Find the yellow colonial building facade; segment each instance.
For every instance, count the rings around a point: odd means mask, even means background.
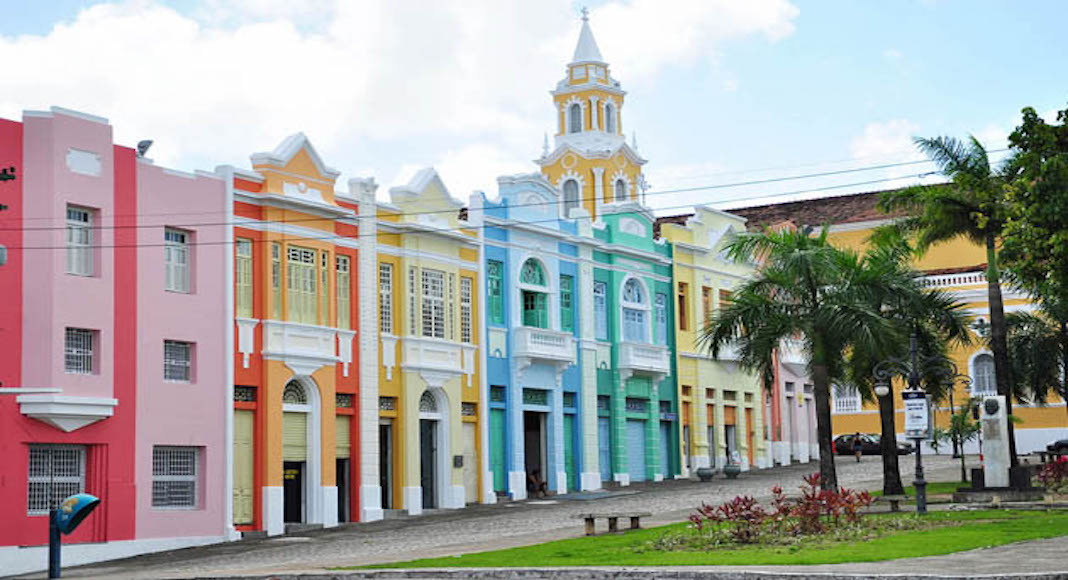
[[[829,239],[836,245],[863,251],[874,229],[892,220],[876,208],[880,192],[868,193],[733,210],[756,224],[774,224],[788,221],[797,226],[829,226]],[[990,318],[987,289],[985,248],[962,238],[932,246],[913,266],[924,274],[923,284],[946,291],[963,304],[978,334],[988,327]],[[1048,403],[1042,406],[1014,402],[1013,413],[1020,421],[1015,427],[1017,452],[1024,453],[1044,449],[1047,443],[1068,434],[1064,401],[1053,395]],[[970,385],[958,381],[954,388],[953,399],[957,408],[970,397],[996,394],[993,356],[979,336],[972,345],[958,347],[950,354],[959,371],[971,379]],[[834,435],[858,432],[879,433],[880,427],[877,402],[862,400],[856,389],[846,385],[837,385],[832,391],[832,424]],[[1005,312],[1035,309],[1029,297],[1008,287],[1003,287]],[[934,409],[936,426],[945,428],[949,424],[951,413],[948,398]],[[900,389],[898,384],[894,389],[897,432],[902,433],[904,421]],[[974,442],[965,449],[969,453],[978,451]]]
[[[377,265],[378,393],[378,456],[382,508],[418,514],[428,509],[454,508],[491,499],[483,490],[488,483],[487,474],[479,351],[481,315],[479,288],[481,229],[470,227],[461,217],[462,202],[453,198],[433,168],[418,172],[407,185],[391,188],[389,203],[377,203]]]
[[[675,293],[676,371],[680,407],[682,474],[687,475],[702,467],[722,467],[729,462],[739,464],[743,469],[771,466],[770,453],[764,427],[766,421],[763,388],[758,376],[740,368],[736,351],[728,348],[722,351],[717,359],[712,358],[706,347],[699,345],[699,337],[705,322],[729,301],[732,290],[753,273],[752,266],[732,262],[722,255],[723,246],[733,233],[745,231],[745,218],[699,205],[693,214],[658,219],[660,235],[673,245],[673,281]]]

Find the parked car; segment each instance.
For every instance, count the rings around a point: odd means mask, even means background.
[[[877,455],[881,454],[881,436],[874,434],[860,434],[862,455]],[[846,434],[837,436],[833,441],[835,451],[837,455],[853,455],[853,434]],[[905,442],[899,442],[897,445],[898,455],[906,455],[911,453],[915,450],[912,444]]]
[[[1068,454],[1068,439],[1059,439],[1049,443],[1046,448],[1049,453]]]

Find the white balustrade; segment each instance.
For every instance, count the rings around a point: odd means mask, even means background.
[[[576,359],[574,338],[570,333],[530,327],[519,327],[514,330],[513,355],[517,357],[523,357],[574,364]]]

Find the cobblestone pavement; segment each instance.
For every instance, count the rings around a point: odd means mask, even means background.
[[[548,500],[506,503],[446,511],[415,518],[385,520],[268,539],[249,540],[173,551],[64,570],[64,578],[181,578],[207,576],[307,572],[322,572],[325,568],[402,561],[416,558],[444,556],[539,543],[556,539],[581,536],[583,523],[572,516],[582,511],[615,511],[636,510],[652,512],[648,525],[659,525],[680,521],[701,502],[723,501],[741,494],[765,497],[770,487],[779,484],[788,490],[802,483],[801,477],[817,470],[816,462],[745,473],[734,482],[718,477],[713,482],[675,481],[633,485],[605,498],[593,500]],[[864,489],[881,488],[881,462],[875,455],[858,464],[849,459],[838,461],[839,485]],[[924,457],[928,479],[952,479],[958,472],[957,463],[945,456]],[[912,477],[911,457],[903,457],[901,467],[906,486]]]

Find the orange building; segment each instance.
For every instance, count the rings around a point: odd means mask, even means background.
[[[224,166],[217,170],[226,180],[233,200],[235,351],[233,391],[233,521],[236,529],[279,534],[294,525],[331,526],[359,519],[359,413],[358,348],[353,348],[359,320],[356,275],[358,256],[357,202],[362,184],[373,188],[373,181],[352,180],[352,196],[333,191],[339,172],[325,165],[304,134],[290,136],[271,152],[252,154],[252,170]]]

